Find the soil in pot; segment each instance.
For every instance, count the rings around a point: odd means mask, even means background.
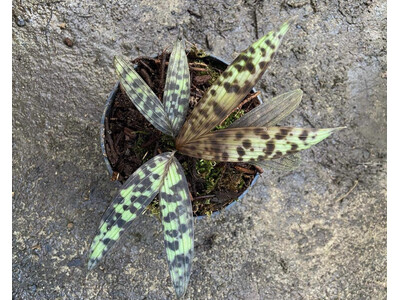
[[[173,139],[157,130],[141,115],[120,86],[118,90],[108,118],[105,118],[105,147],[113,172],[113,180],[118,180],[122,183],[138,168],[145,162],[160,153],[175,150]],[[258,170],[254,166],[244,163],[236,163],[216,162],[193,158],[176,153],[177,158],[184,168],[192,199],[194,216],[209,215],[214,212],[222,209],[237,199],[251,184]],[[190,114],[194,107],[212,83],[227,66],[211,57],[206,57],[196,49],[192,48],[188,55],[191,83],[191,94],[188,114]],[[140,57],[132,61],[138,73],[152,89],[161,101],[168,67],[169,53],[164,52],[155,58]],[[251,92],[231,114],[231,115],[215,129],[225,128],[245,113],[259,105],[258,93]],[[156,198],[149,207],[151,212],[158,215],[158,198]]]

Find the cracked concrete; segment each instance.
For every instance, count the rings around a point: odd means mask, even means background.
[[[109,179],[101,154],[99,143],[99,123],[105,100],[116,81],[111,58],[117,54],[133,57],[154,54],[171,45],[178,32],[177,25],[182,25],[187,40],[229,61],[258,37],[275,27],[290,16],[299,15],[296,26],[289,32],[272,64],[257,86],[265,98],[297,88],[304,90],[303,103],[282,125],[323,127],[348,126],[344,130],[313,148],[302,153],[303,165],[289,175],[266,172],[241,203],[217,216],[197,221],[195,225],[195,261],[186,299],[386,299],[386,1],[372,0],[348,1],[285,0],[280,1],[234,0],[114,1],[15,1],[13,6],[13,299],[175,299],[167,269],[159,220],[147,215],[140,217],[98,268],[90,273],[86,272],[86,256],[100,219],[117,188]]]

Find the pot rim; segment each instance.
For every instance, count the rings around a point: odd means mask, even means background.
[[[102,115],[100,127],[100,144],[103,157],[109,174],[111,177],[114,172],[112,168],[106,152],[105,145],[105,119],[109,114],[113,103],[116,97],[117,92],[119,88],[120,83],[121,82],[117,81],[109,95],[105,103],[105,107]],[[221,210],[215,211],[210,215],[213,216],[220,214],[223,210],[228,210],[234,206],[237,202],[241,201],[258,179],[260,175],[259,172],[257,172],[248,188],[241,194],[237,198],[237,200],[235,200]],[[223,65],[226,67],[230,64],[220,58],[213,55],[208,55],[200,59],[213,61]],[[261,105],[263,102],[260,96],[256,96]],[[194,217],[200,219],[207,217],[205,215]],[[256,92],[258,91],[252,87],[251,92]],[[122,185],[120,181],[116,180],[117,184]]]

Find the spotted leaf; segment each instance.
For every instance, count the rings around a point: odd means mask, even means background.
[[[168,135],[173,135],[173,132],[171,124],[164,109],[163,105],[151,89],[137,73],[131,64],[121,57],[114,57],[114,64],[122,87],[135,106],[140,112],[155,128]]]
[[[212,85],[194,109],[182,128],[177,138],[177,144],[182,145],[196,139],[202,135],[207,133],[217,126],[229,113],[235,109],[265,72],[272,58],[274,57],[284,35],[285,35],[294,19],[292,19],[282,24],[278,31],[272,31],[254,43],[246,50],[240,54]]]
[[[193,221],[192,205],[189,194],[188,186],[183,169],[177,160],[173,157],[159,194],[165,246],[171,279],[173,283],[178,298],[182,297],[186,290],[189,281],[192,262],[194,251]]]
[[[189,103],[190,91],[190,76],[184,41],[178,39],[175,44],[170,56],[167,73],[166,82],[163,98],[164,108],[172,127],[174,137],[177,135],[185,119]]]
[[[267,127],[275,125],[292,113],[301,101],[303,93],[300,89],[297,89],[292,91],[282,94],[264,102],[237,120],[229,126],[230,128],[247,127]],[[282,173],[286,173],[298,168],[301,162],[301,158],[298,154],[286,156],[279,159],[258,161],[252,163],[266,170],[270,169]]]
[[[230,128],[211,132],[200,137],[193,141],[182,146],[178,150],[182,153],[197,158],[217,161],[242,162],[252,162],[261,161],[278,158],[309,148],[331,135],[332,132],[342,128],[314,129],[309,129],[286,127],[247,127],[245,128]]]
[[[262,104],[258,106],[240,118],[230,125],[230,128],[247,127],[269,127],[275,125],[292,113],[294,109],[298,106],[301,100],[303,93],[300,89],[297,89],[292,91],[285,93],[266,101]]]
[[[151,159],[134,172],[123,185],[118,194],[105,213],[99,227],[98,232],[93,241],[91,246],[88,265],[88,269],[93,269],[102,258],[110,249],[136,217],[142,212],[158,193],[164,177],[166,167],[171,158],[172,153],[164,153]]]

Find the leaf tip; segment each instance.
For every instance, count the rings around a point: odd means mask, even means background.
[[[298,16],[292,16],[281,25],[278,31],[279,31],[280,34],[285,35],[290,28],[296,21],[298,18]]]
[[[296,100],[296,102],[300,103],[302,99],[304,92],[300,89],[295,89],[297,90],[293,90],[291,93],[291,94]]]
[[[304,92],[300,89],[296,89],[292,91],[294,92],[292,93],[297,93],[302,96]]]
[[[115,69],[116,67],[117,74],[121,74],[123,72],[123,68],[122,64],[123,60],[122,57],[115,55],[113,58],[113,62]]]
[[[347,126],[342,126],[340,127],[332,128],[332,132],[339,131],[345,129],[347,129]]]
[[[114,65],[119,61],[119,57],[120,56],[116,55],[113,57],[113,61]]]
[[[183,30],[181,26],[179,26],[178,31],[178,35],[176,41],[176,42],[180,41],[184,41],[183,32]]]
[[[92,271],[95,267],[97,265],[96,261],[92,260],[94,259],[89,259],[87,267],[88,271]]]
[[[342,126],[342,127],[329,128],[323,129],[321,130],[324,130],[326,135],[321,141],[324,139],[329,137],[334,133],[347,128],[346,126]]]
[[[290,27],[291,26],[298,20],[299,16],[298,15],[294,15],[296,16],[293,16],[286,20],[284,24],[288,24],[286,25]]]
[[[185,296],[187,286],[175,286],[175,293],[178,299],[183,299],[184,294]]]

